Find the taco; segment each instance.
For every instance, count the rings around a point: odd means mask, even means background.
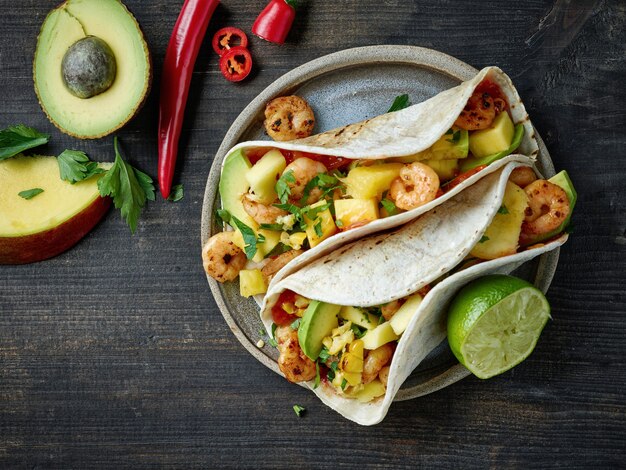
[[[508,77],[497,67],[489,67],[478,73],[475,78],[443,92],[424,102],[359,123],[306,138],[287,142],[250,141],[239,144],[229,151],[224,159],[219,187],[222,208],[218,213],[231,228],[210,238],[203,248],[204,267],[208,275],[221,282],[232,280],[240,276],[241,293],[246,296],[264,293],[272,277],[284,268],[286,273],[336,247],[364,236],[404,224],[448,200],[489,173],[495,171],[507,162],[507,156],[515,151],[534,160],[538,151],[533,128],[518,94]]]
[[[518,162],[509,163],[407,225],[353,242],[313,261],[290,275],[279,273],[270,286],[262,306],[261,318],[266,328],[275,338],[279,352],[278,364],[285,377],[292,382],[304,382],[326,404],[351,420],[364,425],[375,424],[382,420],[401,385],[427,354],[446,338],[446,305],[458,290],[469,281],[489,273],[508,273],[524,262],[562,245],[569,236],[564,232],[576,200],[576,194],[566,174],[562,172],[549,180],[538,179],[534,170],[520,157]]]

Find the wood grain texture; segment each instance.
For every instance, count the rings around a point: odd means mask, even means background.
[[[252,78],[236,86],[222,79],[208,40],[201,49],[192,82],[176,179],[185,184],[185,199],[177,204],[158,201],[147,206],[134,237],[114,211],[71,251],[49,261],[32,265],[0,268],[0,466],[4,468],[351,468],[622,468],[626,457],[626,246],[625,74],[626,4],[618,1],[493,1],[305,0],[287,44],[281,48],[251,37],[256,68]],[[199,254],[200,211],[204,187],[212,157],[231,122],[255,95],[286,71],[309,60],[344,48],[374,44],[413,44],[441,50],[475,66],[498,65],[511,75],[552,155],[556,168],[567,168],[579,192],[573,236],[561,252],[561,261],[549,294],[554,314],[531,358],[513,370],[485,383],[473,377],[425,398],[394,404],[383,424],[365,429],[341,418],[304,389],[290,385],[258,363],[238,344],[215,306],[202,271]],[[31,65],[38,28],[54,2],[41,0],[0,1],[0,127],[22,122],[54,135],[46,154],[79,147],[98,160],[112,160],[112,138],[81,142],[59,133],[41,113],[32,87]],[[118,134],[131,161],[152,174],[156,173],[156,132],[159,73],[166,45],[182,1],[126,1],[139,19],[152,51],[156,74],[152,94],[140,114]],[[210,25],[207,37],[223,25],[237,25],[248,31],[265,0],[224,0]],[[295,402],[308,408],[305,416],[298,420],[291,408]]]

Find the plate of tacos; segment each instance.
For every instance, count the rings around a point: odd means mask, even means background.
[[[464,284],[491,273],[514,273],[546,292],[552,278],[576,197],[566,172],[556,174],[546,149],[536,132],[511,79],[496,66],[479,70],[442,53],[418,47],[376,46],[341,51],[305,64],[283,76],[258,95],[233,123],[214,159],[206,188],[202,219],[202,261],[213,296],[236,338],[262,363],[291,382],[310,388],[323,402],[347,418],[365,426],[382,421],[393,401],[423,396],[458,381],[470,373],[456,360],[446,342],[446,307]]]

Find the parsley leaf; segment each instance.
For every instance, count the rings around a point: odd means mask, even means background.
[[[321,237],[323,236],[322,221],[318,219],[314,226],[314,230],[317,237]]]
[[[410,104],[409,102],[409,98],[408,94],[404,94],[396,97],[388,111],[389,112],[393,112],[401,110],[408,107]]]
[[[381,204],[389,216],[397,215],[398,211],[397,207],[394,202],[386,198],[385,198],[381,200]]]
[[[65,150],[57,157],[57,161],[59,168],[60,178],[73,184],[91,177],[105,172],[96,162],[92,162],[84,152],[73,150]]]
[[[34,129],[21,125],[16,125],[0,130],[0,161],[13,157],[21,152],[48,143],[50,135],[40,133]]]
[[[283,231],[283,225],[281,224],[272,224],[262,223],[261,225],[260,223],[260,228],[263,229],[274,231]]]
[[[40,188],[32,188],[34,189],[25,190],[18,193],[18,196],[22,197],[24,199],[28,200],[34,197],[43,192],[44,192],[44,190]]]
[[[297,404],[293,405],[293,407],[294,411],[298,417],[302,417],[302,415],[306,410],[307,409]]]
[[[308,182],[303,191],[303,195],[299,202],[300,206],[301,205],[305,204],[308,199],[313,188],[318,187],[323,190],[323,196],[325,196],[329,193],[334,190],[342,187],[337,177],[323,173],[320,173]]]
[[[182,184],[177,184],[172,187],[171,193],[168,197],[167,200],[171,202],[177,202],[183,199],[184,197],[184,188]]]
[[[483,235],[479,241],[479,243],[483,243],[491,239],[488,236],[484,235]]]
[[[139,215],[147,200],[154,200],[154,188],[151,178],[133,167],[122,159],[119,149],[118,140],[116,136],[114,139],[114,145],[116,157],[113,166],[98,181],[98,189],[102,197],[111,196],[115,207],[121,210],[121,214],[128,224],[132,234],[136,231]]]
[[[500,214],[509,214],[509,212],[506,206],[504,205],[502,205],[498,210],[497,212]]]
[[[347,385],[347,381],[344,377],[344,379],[342,379],[341,386],[342,390],[346,390],[345,389]]]
[[[254,230],[231,214],[227,210],[221,209],[216,212],[219,218],[224,222],[238,229],[242,235],[244,243],[244,251],[248,259],[252,259],[255,255],[257,251],[257,244],[265,242],[265,237],[262,235],[257,236]]]
[[[287,172],[283,173],[276,183],[275,188],[279,199],[283,204],[287,202],[290,194],[291,194],[291,188],[289,187],[289,183],[295,183],[296,181],[293,170],[289,169]]]

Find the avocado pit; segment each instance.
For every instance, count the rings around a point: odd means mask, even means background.
[[[102,93],[109,89],[115,80],[117,69],[116,59],[109,45],[103,40],[94,36],[88,36],[77,41],[69,47],[62,60],[61,67],[63,82],[69,92],[78,98],[87,99]]]

